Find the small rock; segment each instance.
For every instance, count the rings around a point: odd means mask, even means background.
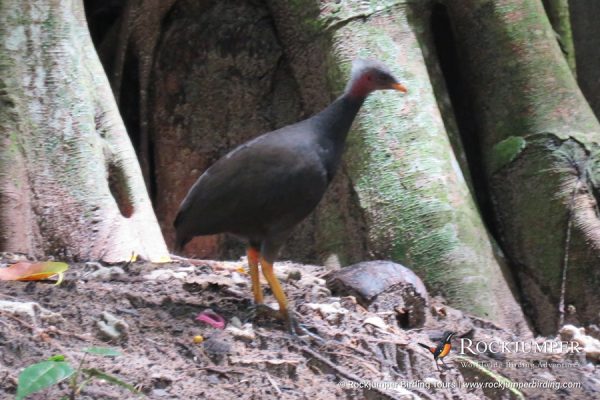
[[[304,276],[304,275],[300,270],[296,264],[285,262],[280,263],[276,263],[274,271],[277,278],[282,281],[285,281],[291,277],[291,279]]]
[[[163,389],[154,389],[151,394],[152,396],[152,398],[162,398],[171,397],[171,394],[165,390]]]
[[[230,352],[232,347],[230,343],[226,340],[217,337],[213,337],[204,341],[204,348],[207,353],[214,354],[226,354]]]
[[[40,306],[37,302],[20,302],[4,300],[0,300],[0,310],[3,311],[14,314],[19,314],[28,316],[35,325],[37,325],[39,317],[43,321],[51,323],[60,323],[63,319],[61,314],[53,312]]]
[[[565,325],[559,331],[561,339],[565,341],[574,341],[578,343],[583,350],[587,358],[596,362],[600,362],[600,340],[587,335],[586,334],[585,328],[578,328],[572,325]]]
[[[101,337],[106,340],[126,340],[128,336],[128,331],[129,327],[127,323],[108,312],[103,312],[100,317],[101,319],[96,322],[96,325],[99,331]]]
[[[233,337],[244,340],[251,341],[255,340],[256,336],[251,323],[246,323],[240,328],[232,325],[232,324],[228,325],[225,331],[230,333]]]
[[[303,305],[309,308],[319,311],[323,317],[325,317],[330,314],[346,314],[348,311],[342,307],[339,302],[335,302],[327,304],[311,303],[307,303]]]
[[[307,303],[302,305],[312,310],[318,311],[323,319],[331,324],[338,325],[342,320],[344,315],[348,313],[348,310],[347,310],[341,306],[340,302],[335,302],[331,303]]]
[[[420,278],[409,269],[399,264],[389,261],[371,261],[356,264],[332,273],[328,281],[328,286],[335,295],[348,295],[356,297],[359,304],[371,311],[376,312],[393,311],[401,313],[402,328],[412,328],[421,327],[425,323],[428,306],[428,294],[424,285]]]
[[[175,271],[168,269],[156,269],[145,275],[144,274],[144,279],[148,280],[163,281],[173,279],[177,279],[184,280],[188,275],[188,273],[184,271]]]
[[[125,275],[124,270],[120,267],[105,267],[100,265],[96,270],[88,274],[87,277],[90,279],[102,281],[109,281],[114,279],[117,277]]]
[[[230,319],[228,326],[231,326],[242,329],[242,324],[239,318],[235,316]]]
[[[232,352],[232,343],[228,340],[219,335],[206,339],[203,343],[203,348],[205,352],[211,359],[215,364],[222,364],[225,360],[225,356]]]
[[[293,270],[289,272],[287,276],[287,280],[293,280],[298,281],[302,278],[302,274],[300,270]]]
[[[387,330],[388,326],[381,317],[376,316],[372,317],[366,318],[362,325],[371,325],[383,330]]]
[[[248,286],[248,280],[242,276],[239,272],[235,272],[235,271],[231,273],[231,279],[233,282],[235,284],[239,286]]]

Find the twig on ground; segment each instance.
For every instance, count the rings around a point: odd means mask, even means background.
[[[272,378],[268,372],[265,375],[267,379],[274,388],[278,395],[281,396],[282,394],[282,392],[279,387],[276,383]]]

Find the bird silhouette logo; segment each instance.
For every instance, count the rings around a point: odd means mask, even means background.
[[[446,331],[443,336],[441,341],[435,346],[430,346],[422,343],[418,343],[418,345],[428,350],[432,355],[435,361],[437,370],[440,371],[438,360],[442,362],[444,369],[451,369],[444,362],[444,358],[450,353],[452,346],[451,341],[456,332]]]

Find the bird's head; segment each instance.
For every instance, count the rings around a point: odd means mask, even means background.
[[[389,68],[379,61],[362,59],[358,59],[353,62],[351,77],[347,87],[346,92],[356,97],[365,97],[372,92],[378,90],[397,90],[406,93],[407,89],[394,77]]]
[[[456,332],[449,331],[445,331],[443,337],[443,341],[448,342],[456,335]]]

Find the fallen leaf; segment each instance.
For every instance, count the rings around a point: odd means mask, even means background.
[[[43,280],[58,275],[57,285],[61,283],[63,278],[63,273],[69,268],[68,264],[60,262],[47,262],[31,263],[22,261],[0,270],[0,280],[9,280],[26,281]]]

